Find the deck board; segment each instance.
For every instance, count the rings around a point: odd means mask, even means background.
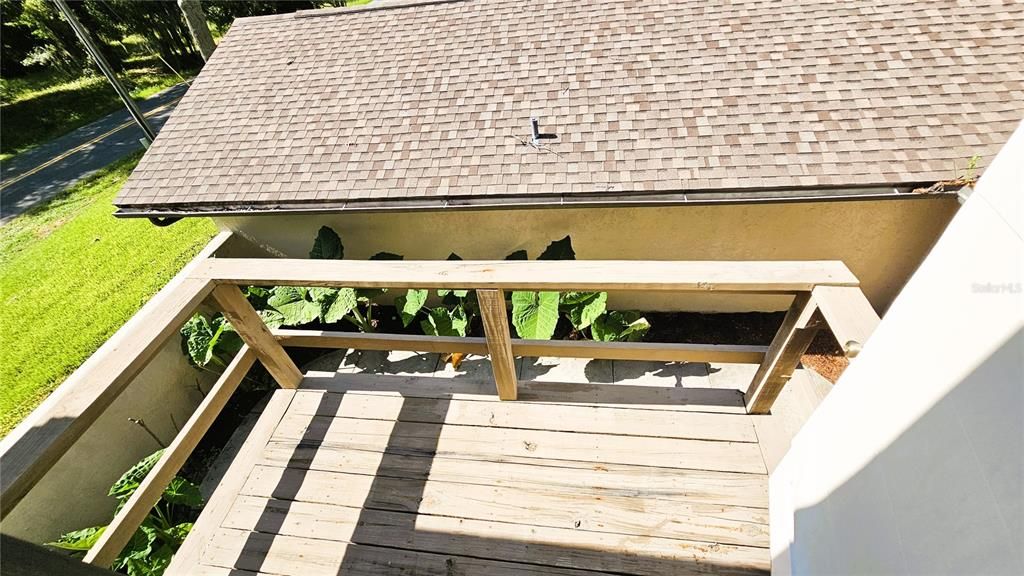
[[[696,387],[709,381],[695,368],[658,373],[637,368],[623,385],[562,382],[521,384],[521,401],[497,403],[485,373],[471,368],[471,377],[461,377],[442,365],[432,374],[385,376],[362,373],[309,374],[299,389],[278,403],[277,412],[246,445],[167,573],[172,574],[380,575],[387,574],[469,575],[546,574],[764,574],[769,572],[767,474],[751,417],[737,412],[732,390]],[[697,410],[682,410],[671,399],[698,398]]]

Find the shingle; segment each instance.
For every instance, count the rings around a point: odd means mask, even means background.
[[[384,202],[430,197],[591,193],[597,189],[629,192],[910,183],[949,178],[951,164],[979,153],[985,166],[1024,115],[1024,4],[1010,0],[973,2],[967,11],[955,0],[883,3],[872,0],[851,0],[840,5],[806,0],[676,1],[554,0],[529,5],[517,0],[467,0],[380,10],[336,11],[242,19],[234,24],[114,203],[122,209],[272,205],[318,201],[321,206],[362,199]],[[559,138],[530,145],[530,116]]]

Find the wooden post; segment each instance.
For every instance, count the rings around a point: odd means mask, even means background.
[[[748,414],[767,414],[784,386],[788,382],[799,363],[800,358],[812,341],[817,329],[818,318],[815,314],[817,307],[810,293],[802,292],[797,294],[754,377],[745,395],[745,402]]]
[[[869,337],[881,322],[879,317],[859,287],[819,286],[813,289],[812,296],[823,317],[848,358],[856,357]]]
[[[504,295],[502,289],[477,289],[477,293],[485,334],[487,346],[491,362],[499,398],[503,400],[515,400],[517,396],[517,378],[511,344],[511,336],[508,324]]]
[[[226,284],[216,286],[212,294],[225,316],[242,339],[252,350],[282,388],[293,389],[298,387],[303,377],[301,372],[291,360],[237,286]]]

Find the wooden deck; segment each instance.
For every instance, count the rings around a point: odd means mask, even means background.
[[[772,449],[758,444],[759,430],[785,437],[771,416],[747,416],[737,385],[747,385],[756,366],[538,359],[519,359],[519,401],[498,402],[488,361],[470,356],[456,372],[432,354],[362,352],[338,357],[326,372],[308,371],[299,390],[277,390],[169,570],[167,574],[373,574],[485,575],[526,574],[763,574],[769,572],[767,482]]]

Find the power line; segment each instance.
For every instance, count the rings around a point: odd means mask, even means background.
[[[157,135],[149,125],[144,116],[128,92],[117,78],[109,64],[93,42],[87,31],[81,24],[70,9],[65,0],[54,0],[55,5],[69,22],[71,26],[91,57],[114,88],[135,121],[144,134],[144,139],[151,144]]]

